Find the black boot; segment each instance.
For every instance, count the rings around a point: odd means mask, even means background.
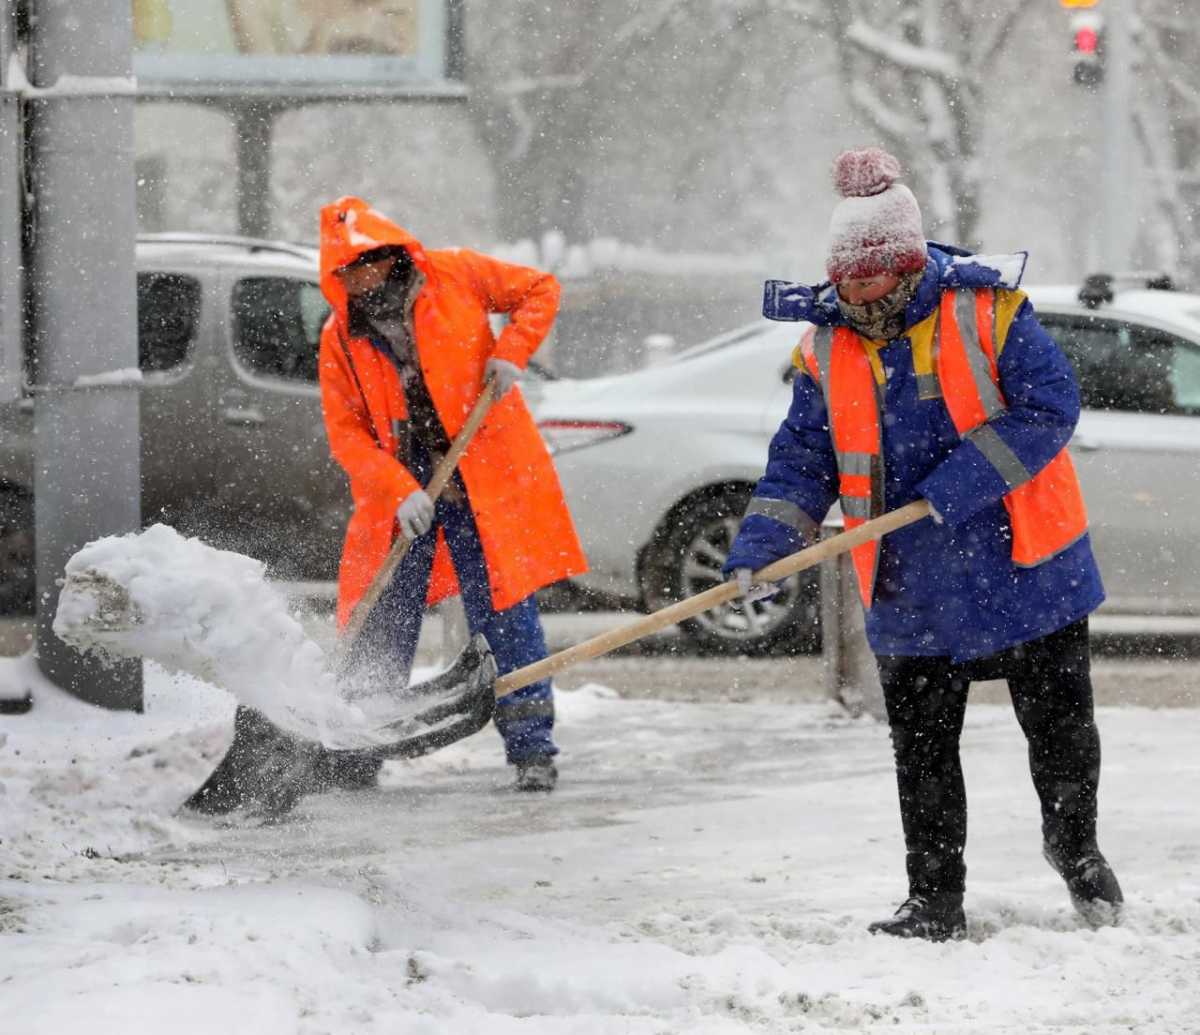
[[[965,937],[966,927],[962,893],[944,892],[911,895],[897,910],[891,918],[869,924],[868,931],[873,934],[882,933],[901,938],[919,938],[937,942]]]
[[[279,817],[289,812],[303,795],[315,789],[314,770],[322,749],[316,742],[306,741],[286,733],[259,712],[249,708],[238,707],[235,716],[235,736],[229,750],[202,786],[183,803],[185,809],[212,815],[225,814],[241,808],[249,808],[272,817]]]
[[[1074,908],[1091,927],[1114,926],[1119,923],[1123,906],[1123,896],[1115,874],[1094,842],[1075,850],[1043,844],[1043,855],[1065,882]]]
[[[552,756],[533,756],[516,764],[518,774],[512,789],[523,792],[551,792],[556,785],[558,773]]]

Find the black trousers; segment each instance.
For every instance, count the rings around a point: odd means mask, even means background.
[[[963,891],[965,883],[964,851],[967,831],[967,807],[959,747],[969,686],[971,681],[1006,678],[1017,718],[1027,740],[1031,775],[1040,800],[1044,841],[1069,857],[1095,843],[1100,751],[1099,735],[1094,721],[1087,619],[1054,633],[978,661],[953,664],[948,657],[877,656],[895,756],[901,816],[906,846],[910,895]]]

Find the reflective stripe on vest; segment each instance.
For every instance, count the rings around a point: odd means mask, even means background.
[[[921,399],[940,394],[960,436],[971,441],[998,472],[1011,491],[1002,498],[1013,524],[1013,563],[1024,568],[1038,565],[1064,550],[1087,533],[1087,516],[1073,464],[1065,447],[1038,475],[1032,475],[988,421],[1008,408],[1000,390],[995,339],[996,319],[993,290],[943,291],[933,346],[933,358],[939,390],[935,395],[930,385],[919,386]],[[823,390],[839,470],[841,503],[847,530],[884,513],[884,468],[880,430],[884,393],[871,367],[865,343],[849,327],[815,327],[802,342],[801,353],[807,369]],[[874,540],[851,551],[861,598],[868,610],[872,603],[879,559],[879,545]]]
[[[805,542],[815,542],[819,537],[819,527],[816,521],[798,506],[790,501],[765,497],[753,497],[742,517],[748,517],[756,514],[768,517],[794,529]]]

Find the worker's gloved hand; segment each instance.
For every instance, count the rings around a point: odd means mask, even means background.
[[[418,489],[407,496],[399,506],[396,517],[404,536],[412,540],[429,531],[432,526],[434,517],[434,502],[424,490]]]
[[[780,586],[774,583],[755,582],[753,578],[754,573],[752,569],[745,567],[735,569],[733,574],[743,602],[747,604],[763,599],[769,598],[779,592]]]
[[[516,364],[499,358],[489,358],[486,363],[484,374],[486,379],[493,376],[495,384],[495,395],[497,399],[503,398],[519,380],[523,372]]]

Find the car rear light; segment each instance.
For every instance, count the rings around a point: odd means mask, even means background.
[[[633,430],[629,425],[616,421],[558,420],[547,420],[539,422],[538,426],[550,452],[553,455],[598,444],[627,434]]]

